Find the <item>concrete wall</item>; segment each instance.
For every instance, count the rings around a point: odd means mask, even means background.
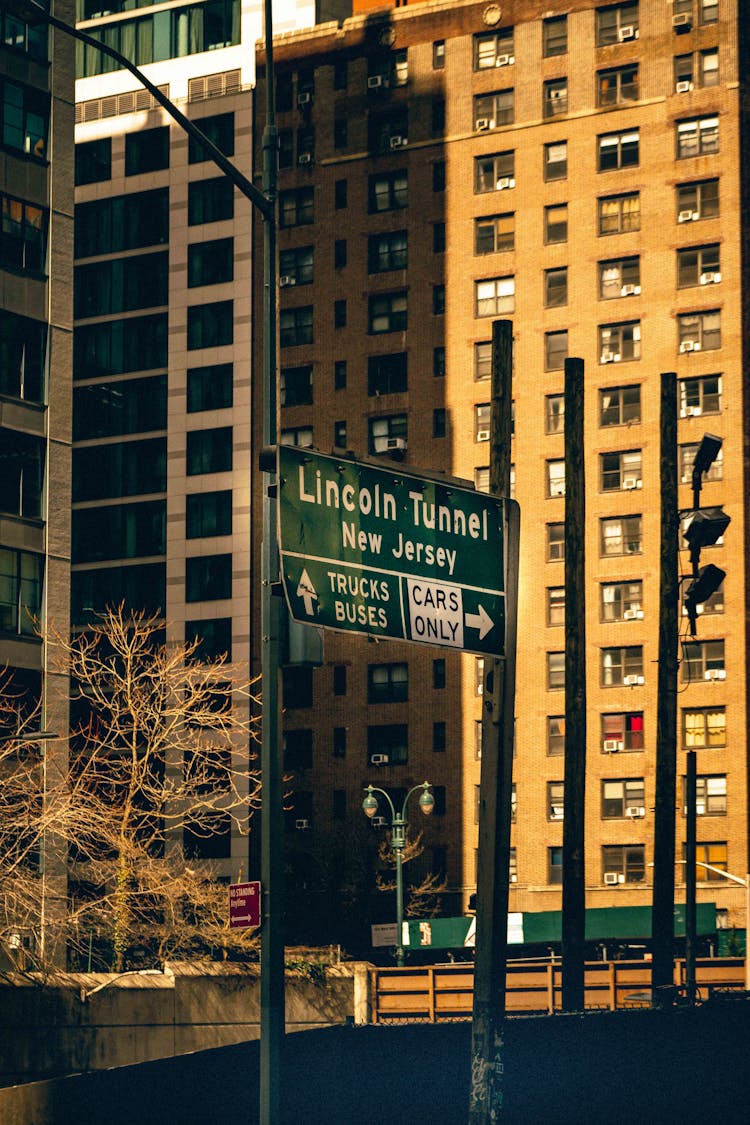
[[[9,1085],[67,1074],[101,1070],[257,1039],[260,1033],[260,978],[257,966],[172,964],[162,972],[122,974],[58,974],[47,982],[9,974],[0,988],[0,1036],[6,1045],[0,1063],[0,1084]],[[367,1020],[367,965],[357,963],[327,968],[324,982],[313,981],[298,971],[286,974],[286,1019],[289,1032]]]

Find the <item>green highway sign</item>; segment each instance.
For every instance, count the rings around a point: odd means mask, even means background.
[[[506,512],[507,501],[458,485],[282,444],[279,448],[278,480],[279,541],[283,584],[292,618],[299,622],[351,632],[443,646],[484,654],[503,655],[506,614],[505,596]]]

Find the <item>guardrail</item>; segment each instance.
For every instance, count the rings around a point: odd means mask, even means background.
[[[471,1019],[473,999],[473,965],[468,962],[403,968],[378,968],[370,971],[370,997],[371,1019],[373,1023],[400,1022],[442,1022]],[[651,963],[640,961],[588,962],[585,971],[585,1009],[614,1010],[648,1004],[651,986]],[[559,962],[508,963],[506,985],[506,1010],[509,1015],[551,1014],[561,1010],[562,972]],[[744,988],[744,958],[705,958],[696,962],[696,979],[701,999],[709,999],[715,991]],[[674,986],[683,988],[685,978],[684,961],[676,960],[674,971]]]

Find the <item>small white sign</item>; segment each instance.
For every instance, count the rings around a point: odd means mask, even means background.
[[[464,618],[462,600],[462,588],[455,585],[408,577],[406,581],[411,634],[412,640],[459,648],[464,647]]]

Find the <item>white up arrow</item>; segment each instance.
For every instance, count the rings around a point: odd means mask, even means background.
[[[314,609],[313,602],[319,599],[306,569],[303,569],[296,592],[297,596],[302,598],[306,614],[310,616],[314,615]]]
[[[494,627],[494,623],[481,604],[478,606],[478,614],[465,613],[465,624],[467,628],[476,628],[479,632],[479,640],[483,639],[490,630]]]

